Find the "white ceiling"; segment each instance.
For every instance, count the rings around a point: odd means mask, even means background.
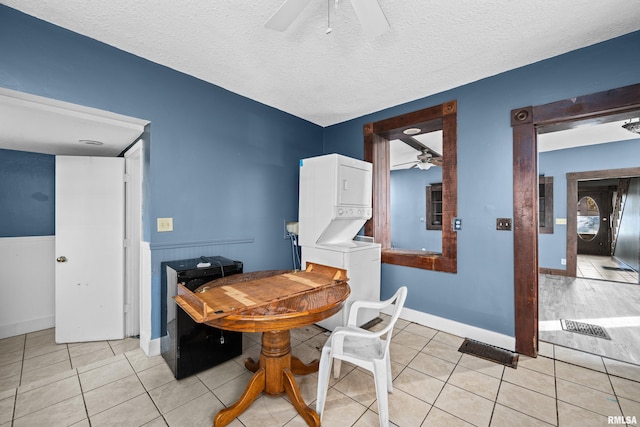
[[[323,126],[327,126],[439,92],[640,29],[640,8],[631,7],[628,0],[494,0],[470,1],[378,0],[392,29],[374,39],[369,39],[362,30],[349,1],[341,0],[337,11],[331,6],[331,34],[326,34],[328,3],[324,0],[310,0],[294,23],[284,33],[268,29],[264,25],[283,0],[240,1],[226,0],[207,1],[135,0],[88,1],[84,0],[2,0],[2,3],[44,20],[201,79]]]
[[[378,0],[391,26],[391,30],[373,39],[364,34],[349,1],[341,0],[336,10],[331,0],[331,34],[326,34],[328,3],[323,0],[310,0],[294,23],[283,33],[267,29],[263,26],[281,4],[281,0],[245,1],[195,1],[178,2],[153,0],[94,2],[79,0],[3,0],[4,4],[39,18],[212,83],[323,126],[327,126],[398,104],[420,98],[492,75],[640,29],[640,8],[629,8],[626,0],[524,1],[493,1],[473,2],[457,0],[445,2]],[[136,140],[147,122],[93,109],[0,89],[0,148],[39,152],[48,154],[114,156]],[[635,137],[615,123],[598,126],[606,135],[596,136],[592,127],[539,135],[540,151]],[[398,140],[392,146],[392,164],[414,161],[418,152]],[[82,144],[79,140],[99,140],[105,144],[100,146]],[[422,141],[432,149],[433,141]]]

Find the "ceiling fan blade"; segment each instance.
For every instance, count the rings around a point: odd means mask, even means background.
[[[406,162],[393,165],[392,167],[394,167],[410,164],[415,164],[419,162],[417,161],[412,161],[410,162]]]
[[[389,30],[390,26],[377,0],[351,0],[351,3],[358,19],[365,32],[372,37],[376,37]]]
[[[434,157],[430,159],[430,163],[431,163],[437,166],[442,166],[443,164],[443,158],[441,157]]]
[[[300,13],[309,2],[309,0],[285,0],[280,7],[265,24],[265,27],[271,29],[278,31],[285,31]]]

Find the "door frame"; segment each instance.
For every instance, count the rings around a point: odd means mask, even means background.
[[[567,239],[566,246],[566,276],[572,277],[576,277],[577,271],[577,213],[575,209],[569,209],[570,206],[576,206],[578,202],[578,181],[598,180],[612,178],[630,178],[640,176],[640,166],[633,168],[626,168],[566,173],[567,189],[567,231],[566,235]]]
[[[142,157],[142,142],[139,138],[124,154],[125,162],[125,276],[125,337],[139,336],[141,321],[141,295],[141,260],[140,255],[142,235],[142,176],[143,172]]]
[[[597,122],[599,117],[640,110],[640,83],[636,84],[541,105],[518,108],[511,111],[511,125],[513,129],[513,186],[514,272],[514,301],[516,352],[529,356],[536,357],[538,352],[538,162],[537,128],[546,125],[564,123],[568,129],[578,120],[582,123],[589,121]],[[568,220],[567,227],[571,227]]]

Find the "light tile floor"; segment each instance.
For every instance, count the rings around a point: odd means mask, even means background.
[[[392,344],[394,390],[389,399],[390,420],[397,426],[607,426],[610,416],[640,417],[640,366],[625,363],[541,342],[541,355],[534,359],[521,356],[517,370],[457,352],[463,338],[401,320],[397,324]],[[243,366],[243,358],[259,356],[259,334],[245,334],[245,350],[242,356],[183,380],[176,381],[161,356],[147,358],[133,339],[111,342],[55,345],[52,329],[0,340],[0,427],[41,426],[210,426],[217,410],[234,403],[244,389],[250,376]],[[340,378],[331,381],[323,422],[323,426],[375,426],[378,422],[373,378],[366,372],[344,363]],[[233,427],[305,426],[304,422],[285,397],[262,396],[229,425]],[[292,331],[293,352],[306,362],[316,358],[327,336],[321,328],[312,326]],[[297,378],[306,403],[314,405],[317,377],[313,374]]]
[[[629,267],[610,256],[589,255],[577,254],[576,275],[577,277],[611,281],[638,284],[639,280],[638,272],[632,271],[623,271],[604,268],[608,267],[614,268],[619,267],[629,269]]]

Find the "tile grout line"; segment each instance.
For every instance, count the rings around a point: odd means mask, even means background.
[[[560,423],[559,408],[558,389],[557,384],[557,372],[556,365],[557,361],[556,356],[556,345],[552,344],[551,353],[553,362],[553,366],[554,388],[555,394],[556,422],[556,426],[559,426]],[[538,346],[539,348],[539,343]]]
[[[90,427],[91,425],[91,420],[89,416],[88,410],[85,397],[82,383],[79,376],[80,374],[77,368],[71,368],[76,370],[76,378],[78,382],[80,389],[80,393],[82,397],[83,404],[85,411],[87,421]],[[71,366],[73,366],[72,363]]]
[[[458,365],[459,361],[460,361],[461,357],[460,358],[445,381],[443,386],[435,397],[432,404],[430,405],[431,407],[427,412],[423,421],[424,422],[432,411],[435,406],[436,402],[447,384],[453,372]],[[404,368],[408,368],[409,364],[432,342],[437,334],[437,331],[418,352]],[[460,420],[460,418],[441,409],[437,408],[438,409]],[[426,353],[424,353],[431,357],[435,357],[441,360],[445,360],[440,358],[436,356],[432,356]],[[431,376],[429,374],[423,373],[425,374]],[[437,379],[439,378],[431,377],[433,378]],[[438,340],[434,342],[439,342]]]
[[[499,404],[497,403],[501,388],[502,388],[503,380],[504,380],[505,368],[503,367],[502,373],[501,373],[497,391],[496,392],[495,399],[493,403],[493,406],[491,414],[489,421],[489,425],[490,427],[492,421],[495,414],[496,406]]]
[[[606,364],[603,359],[603,363],[605,371],[607,375],[607,378],[611,387],[613,394],[613,395],[616,400],[616,402],[620,411],[620,414],[625,415],[624,411],[623,411],[620,403],[620,399],[612,381],[611,378],[612,375],[610,374]]]
[[[18,382],[18,386],[16,388],[15,387],[13,408],[11,422],[11,426],[13,426],[15,417],[15,411],[16,411],[18,391],[19,387],[22,382],[23,371],[24,367],[24,363],[26,351],[26,334],[24,334],[23,347],[23,351],[22,358],[20,366],[20,373]]]
[[[123,355],[127,362],[133,370],[134,374],[142,386],[145,392],[152,403],[160,415],[160,416],[164,422],[168,425],[168,423],[160,409],[150,394],[150,390],[149,389],[148,391],[143,382],[139,377],[139,373],[131,363],[125,352]],[[146,369],[150,369],[152,368],[148,368]]]

